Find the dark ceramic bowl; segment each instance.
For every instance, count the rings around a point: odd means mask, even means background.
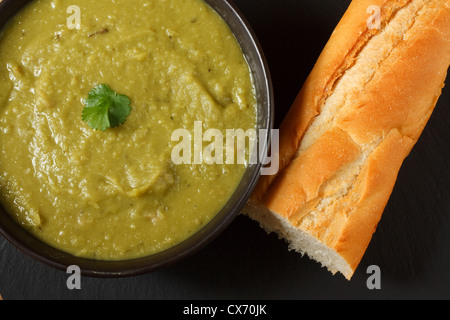
[[[137,259],[120,261],[100,261],[76,257],[61,251],[44,243],[30,234],[12,219],[4,209],[0,207],[0,233],[17,248],[37,260],[57,269],[66,271],[68,266],[76,265],[80,268],[83,275],[95,277],[121,277],[137,275],[157,270],[171,265],[195,253],[216,238],[236,217],[249,198],[259,178],[261,165],[260,159],[257,164],[249,166],[241,182],[224,208],[207,224],[195,234],[183,242],[163,252]],[[267,134],[263,138],[268,146],[270,141],[269,136],[273,123],[273,91],[269,71],[261,48],[254,34],[246,20],[233,4],[225,0],[205,0],[209,5],[217,11],[228,24],[240,44],[250,66],[253,76],[256,90],[258,106],[258,129],[269,129]],[[7,21],[31,0],[3,0],[0,4],[0,29],[4,27]]]

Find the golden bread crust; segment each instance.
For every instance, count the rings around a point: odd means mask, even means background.
[[[366,250],[394,187],[401,165],[419,138],[434,109],[443,88],[450,60],[450,0],[407,0],[395,1],[354,0],[336,28],[280,128],[280,170],[277,175],[262,177],[250,202],[264,205],[267,209],[287,220],[291,225],[313,237],[345,259],[352,272],[343,275],[350,279]],[[381,9],[381,29],[369,29],[367,23],[367,7],[377,4]]]

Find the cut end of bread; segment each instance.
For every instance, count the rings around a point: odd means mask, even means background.
[[[274,233],[281,239],[286,241],[288,245],[288,249],[299,253],[303,256],[306,254],[309,258],[319,263],[334,275],[340,272],[347,280],[351,280],[355,270],[352,269],[347,261],[337,252],[306,232],[295,227],[286,219],[279,215],[271,211],[262,205],[251,202],[247,204],[242,213],[258,223],[268,233]]]

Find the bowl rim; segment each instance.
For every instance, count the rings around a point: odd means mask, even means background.
[[[42,263],[55,269],[66,272],[68,266],[75,265],[79,266],[81,275],[89,277],[104,278],[120,278],[141,275],[169,267],[193,255],[211,242],[230,225],[240,212],[250,197],[259,179],[263,160],[259,156],[257,163],[249,166],[246,170],[243,178],[227,203],[215,216],[198,231],[178,244],[160,252],[140,258],[123,260],[97,260],[74,256],[49,245],[36,237],[15,221],[4,209],[0,207],[0,234],[21,252]],[[242,13],[231,0],[203,0],[221,16],[229,26],[245,54],[249,53],[243,47],[243,37],[250,41],[250,46],[258,61],[255,62],[262,73],[263,87],[265,103],[261,106],[258,101],[258,113],[262,110],[265,114],[265,121],[261,127],[267,131],[264,137],[267,148],[270,147],[271,137],[274,121],[274,92],[269,67],[261,45],[251,26]],[[12,18],[17,11],[33,0],[0,0],[0,14],[5,11],[8,18]],[[230,24],[230,19],[234,19],[244,34],[239,36]],[[253,74],[253,81],[256,86],[256,80]],[[243,183],[244,179],[248,179],[247,183]],[[253,65],[249,62],[250,68]],[[236,203],[232,202],[237,199]]]

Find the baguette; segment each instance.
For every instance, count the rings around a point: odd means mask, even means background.
[[[320,263],[332,273],[341,273],[347,280],[351,279],[367,248],[392,192],[402,163],[418,140],[434,109],[443,88],[450,62],[450,0],[353,0],[336,28],[280,127],[279,160],[279,172],[272,176],[262,176],[243,213],[259,223],[268,233],[273,232],[289,243],[289,248],[307,256]],[[368,22],[368,8],[374,5],[380,7],[380,28],[370,28]]]

